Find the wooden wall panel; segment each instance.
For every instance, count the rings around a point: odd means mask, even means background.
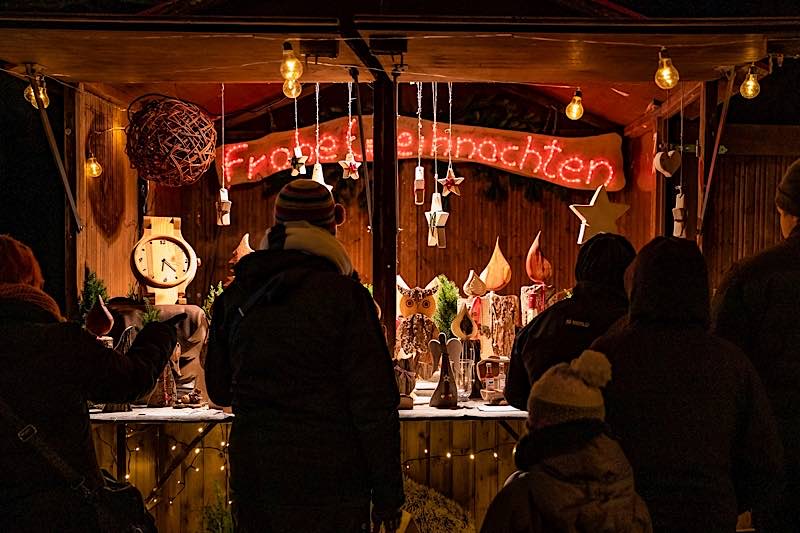
[[[774,204],[775,190],[785,170],[800,154],[800,147],[797,156],[774,156],[728,155],[719,157],[708,209],[704,239],[704,253],[707,260],[712,289],[718,287],[724,275],[734,262],[754,254],[781,241],[779,220]]]
[[[110,296],[124,296],[135,282],[129,263],[130,252],[138,238],[137,227],[137,173],[131,169],[124,151],[126,138],[122,128],[128,123],[125,110],[85,92],[77,92],[76,97],[76,150],[77,176],[76,200],[80,216],[85,225],[84,230],[77,235],[77,291],[81,290],[86,266],[96,272],[99,277],[105,281]],[[103,167],[103,173],[97,179],[86,176],[83,165],[88,155],[87,146],[90,142],[92,151]],[[93,131],[100,132],[90,136]]]
[[[466,178],[461,187],[461,197],[449,197],[445,206],[451,213],[447,228],[447,249],[427,247],[427,227],[423,214],[430,206],[432,164],[426,166],[428,181],[425,206],[415,206],[412,196],[414,162],[400,163],[398,272],[411,285],[425,285],[435,276],[442,273],[461,286],[472,268],[479,273],[489,260],[497,237],[512,268],[513,278],[505,293],[518,295],[521,286],[528,283],[523,264],[529,248],[537,232],[541,230],[543,251],[554,267],[554,285],[562,289],[574,285],[573,269],[579,247],[576,243],[580,220],[568,209],[569,203],[588,203],[592,192],[543,188],[540,201],[532,202],[524,198],[524,188],[502,177],[497,181],[506,194],[496,200],[489,200],[485,193],[491,182],[476,173],[477,166],[458,165],[457,172]],[[214,198],[218,187],[213,176],[206,176],[200,183],[181,189],[151,187],[150,215],[183,217],[183,233],[204,262],[188,292],[195,302],[201,302],[210,285],[224,279],[227,274],[227,261],[242,235],[249,231],[254,249],[273,220],[272,213],[277,184],[266,182],[232,188],[230,194],[233,203],[231,227],[219,227],[215,225]],[[630,204],[632,209],[621,219],[622,232],[639,248],[654,236],[655,177],[652,175],[649,136],[631,142],[628,149],[633,156],[627,172],[628,184],[624,190],[610,195],[612,200]],[[371,237],[367,230],[369,223],[366,211],[354,200],[348,207],[348,220],[339,229],[339,238],[347,249],[364,281],[371,281]],[[358,181],[356,193],[361,191],[363,180]]]

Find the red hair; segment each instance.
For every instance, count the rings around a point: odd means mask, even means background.
[[[0,235],[0,283],[23,284],[29,285],[39,289],[43,288],[44,282],[40,266],[30,247],[20,242],[8,235]]]

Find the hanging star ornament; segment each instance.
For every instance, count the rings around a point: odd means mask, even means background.
[[[464,177],[456,177],[452,167],[448,169],[445,179],[444,178],[436,180],[443,186],[442,195],[446,196],[452,193],[461,197],[459,186],[464,181]]]
[[[582,244],[594,236],[601,233],[620,233],[616,221],[629,210],[630,205],[611,203],[604,185],[600,185],[597,189],[588,205],[573,204],[569,206],[582,222],[577,243]]]
[[[428,236],[428,247],[446,248],[445,230],[445,226],[449,216],[448,212],[443,211],[440,193],[433,193],[432,196],[430,211],[425,212],[425,216],[429,227]]]
[[[295,146],[294,150],[294,154],[290,160],[291,166],[291,176],[296,176],[301,174],[306,176],[306,169],[305,164],[308,158],[308,156],[303,155],[300,146]]]
[[[343,170],[343,179],[351,178],[355,180],[355,179],[359,179],[358,169],[362,163],[355,160],[352,152],[348,152],[344,160],[340,160],[339,163]]]

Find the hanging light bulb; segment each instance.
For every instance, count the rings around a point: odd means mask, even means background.
[[[287,41],[283,45],[283,57],[280,68],[280,71],[283,78],[288,81],[296,81],[303,75],[303,66],[301,61],[294,55],[291,43]]]
[[[302,90],[302,85],[299,81],[291,80],[286,80],[283,85],[283,92],[286,97],[295,99],[301,94]]]
[[[577,121],[583,116],[584,111],[582,103],[582,93],[580,89],[577,89],[570,103],[566,107],[566,115],[569,119]]]
[[[655,74],[655,82],[658,87],[665,90],[671,89],[675,87],[679,80],[679,72],[672,63],[672,61],[666,48],[662,47],[659,53],[659,66]]]
[[[39,96],[42,101],[44,108],[48,108],[50,102],[47,93],[43,76],[39,75],[35,78],[39,85]],[[36,109],[38,109],[38,105],[34,93],[33,83],[31,81],[24,91],[24,98]]]
[[[760,92],[760,85],[756,74],[754,65],[751,65],[747,75],[740,87],[740,94],[747,99],[754,99]]]
[[[97,178],[102,174],[103,170],[101,165],[94,155],[90,153],[90,157],[86,160],[85,165],[85,171],[87,176],[93,178]]]

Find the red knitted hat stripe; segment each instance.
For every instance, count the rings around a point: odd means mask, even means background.
[[[277,223],[296,221],[305,221],[335,233],[335,203],[328,189],[322,185],[310,179],[297,179],[284,186],[280,192],[275,202],[275,219]]]

